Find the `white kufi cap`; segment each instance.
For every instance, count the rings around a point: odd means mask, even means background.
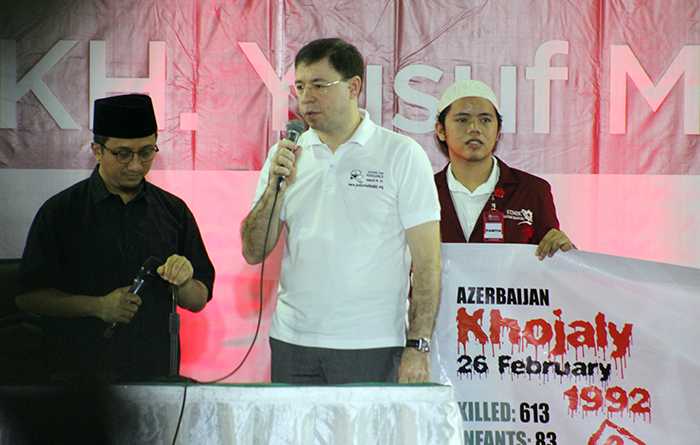
[[[466,97],[479,97],[490,101],[498,113],[500,114],[497,97],[491,88],[483,82],[476,80],[462,80],[454,83],[445,90],[438,104],[437,111],[438,115],[446,108],[459,99]]]

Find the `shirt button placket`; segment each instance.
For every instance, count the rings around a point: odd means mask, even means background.
[[[128,204],[124,206],[122,213],[122,249],[123,253],[122,264],[123,270],[127,271],[129,267],[127,263],[132,256],[131,245],[131,240],[129,235],[130,209]]]
[[[324,178],[324,190],[328,193],[335,193],[336,185],[336,167],[337,161],[332,157],[328,163],[328,165]]]

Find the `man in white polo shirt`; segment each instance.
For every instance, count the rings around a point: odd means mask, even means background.
[[[429,380],[429,349],[439,297],[440,265],[439,204],[432,178],[432,167],[423,149],[412,139],[377,126],[358,105],[365,65],[357,48],[338,38],[316,40],[304,46],[295,57],[295,83],[300,111],[310,129],[302,134],[296,145],[284,139],[272,147],[260,175],[253,208],[242,225],[243,255],[250,264],[260,263],[274,247],[284,226],[287,232],[277,302],[270,333],[273,382],[301,384],[333,384],[386,381],[421,382]],[[413,272],[413,287],[406,327],[410,268]],[[269,242],[264,246],[269,220]]]

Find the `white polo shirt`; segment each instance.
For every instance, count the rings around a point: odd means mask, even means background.
[[[450,164],[446,173],[448,187],[450,192],[460,224],[466,239],[469,240],[477,220],[495,188],[500,175],[500,170],[497,159],[493,157],[493,165],[492,170],[487,181],[480,185],[472,192],[456,179],[453,172]]]
[[[431,165],[425,152],[413,139],[375,125],[363,109],[363,120],[351,138],[333,153],[318,137],[314,129],[303,133],[298,142],[302,151],[298,161],[296,178],[285,193],[281,216],[287,227],[286,243],[283,256],[277,306],[273,316],[270,337],[296,345],[342,349],[361,349],[404,345],[409,271],[411,262],[404,230],[423,223],[440,220],[440,209]],[[256,203],[266,187],[270,161],[276,150],[273,145],[261,173],[255,197]]]

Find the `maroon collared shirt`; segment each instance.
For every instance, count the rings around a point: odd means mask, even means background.
[[[560,229],[549,183],[543,179],[520,170],[510,167],[498,158],[500,174],[496,189],[501,188],[503,192],[503,198],[495,198],[496,208],[504,214],[504,243],[538,244],[547,232],[553,228]],[[442,242],[453,243],[467,243],[450,192],[447,181],[447,166],[434,176],[441,208],[441,218],[440,225]],[[477,220],[468,242],[482,244],[484,231],[484,214],[492,204],[490,198]]]

